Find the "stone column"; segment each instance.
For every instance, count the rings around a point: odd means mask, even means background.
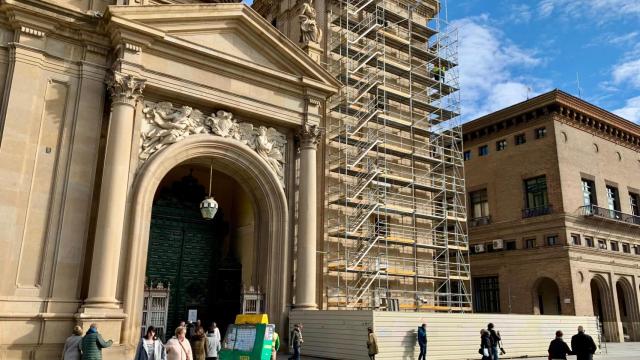
[[[294,307],[301,309],[317,309],[316,296],[316,277],[317,213],[316,209],[317,189],[316,183],[317,179],[316,166],[317,146],[321,136],[321,129],[316,125],[304,124],[299,134],[300,148],[299,206],[298,215],[298,231],[295,303]]]
[[[116,297],[116,292],[124,223],[124,218],[128,188],[131,149],[135,109],[136,103],[141,100],[141,95],[145,82],[132,76],[114,72],[107,81],[108,88],[111,94],[111,110],[100,193],[100,199],[91,270],[88,297],[85,302],[85,307],[113,308],[119,307]]]

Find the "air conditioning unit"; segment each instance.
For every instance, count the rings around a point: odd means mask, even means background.
[[[478,244],[474,246],[474,249],[475,253],[481,253],[485,252],[485,248],[484,244]]]
[[[502,239],[495,239],[497,240],[493,240],[492,245],[494,250],[500,250],[504,248],[504,243]]]

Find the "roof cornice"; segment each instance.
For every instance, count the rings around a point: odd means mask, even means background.
[[[554,119],[588,132],[605,139],[636,150],[640,150],[640,126],[603,109],[557,89],[515,105],[484,116],[463,125],[463,132],[465,140],[478,138],[523,123],[532,121],[542,116],[551,114],[555,115]]]

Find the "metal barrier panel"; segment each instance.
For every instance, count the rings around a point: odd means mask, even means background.
[[[376,356],[376,360],[393,360],[416,359],[419,353],[417,342],[417,328],[423,323],[427,323],[428,345],[428,360],[450,360],[479,359],[480,330],[492,322],[501,333],[504,347],[507,353],[504,357],[547,356],[547,351],[550,341],[554,339],[556,330],[562,330],[565,335],[564,339],[569,344],[579,325],[584,326],[586,333],[591,335],[599,346],[597,321],[595,316],[555,316],[533,315],[497,314],[416,313],[368,311],[291,311],[289,324],[302,323],[304,340],[303,355],[329,359],[354,360],[367,360],[366,342],[368,326],[373,326],[378,339],[380,353]]]

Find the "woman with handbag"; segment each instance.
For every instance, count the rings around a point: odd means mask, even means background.
[[[167,360],[193,360],[193,355],[191,347],[189,341],[185,338],[186,330],[184,327],[178,327],[175,331],[175,336],[166,342]]]
[[[480,332],[481,336],[481,342],[479,352],[482,356],[482,360],[493,360],[493,357],[491,351],[491,341],[490,336],[488,331],[484,329],[483,328]]]

